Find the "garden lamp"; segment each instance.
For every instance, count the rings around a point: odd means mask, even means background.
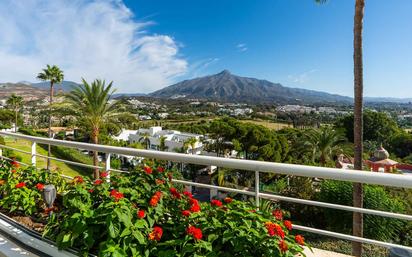
[[[43,199],[46,204],[47,204],[48,208],[54,207],[53,206],[53,204],[56,198],[56,189],[54,185],[46,185],[43,190]]]

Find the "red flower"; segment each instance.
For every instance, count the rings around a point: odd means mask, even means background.
[[[199,204],[197,199],[191,198],[190,197],[189,202],[191,205],[198,205]]]
[[[15,173],[18,172],[14,169],[10,171],[13,173]]]
[[[183,216],[188,217],[192,214],[191,213],[189,210],[183,210],[182,213]]]
[[[275,223],[269,221],[265,223],[265,226],[268,231],[268,235],[272,237],[276,235],[283,239],[285,236],[285,234],[281,226]]]
[[[148,236],[149,240],[150,240],[154,241],[152,240],[160,241],[161,238],[163,233],[163,229],[161,227],[155,226],[152,231]]]
[[[158,172],[163,173],[165,169],[163,168],[165,167],[159,166],[158,165],[157,170]]]
[[[234,200],[232,198],[228,197],[227,196],[224,200],[225,203],[230,203]]]
[[[79,176],[75,176],[73,179],[74,183],[83,183],[84,181],[83,177]]]
[[[277,209],[273,211],[272,214],[277,220],[281,220],[283,219],[283,215],[282,210],[278,209]]]
[[[183,194],[189,198],[193,198],[193,197],[192,193],[188,192],[189,191],[184,191]]]
[[[144,210],[139,210],[137,213],[138,218],[141,219],[145,217],[145,215],[146,215]]]
[[[292,222],[288,220],[285,220],[284,223],[285,227],[289,230],[292,230]]]
[[[256,213],[256,210],[249,210],[249,212],[254,213]]]
[[[151,198],[149,202],[149,205],[153,207],[156,207],[158,203],[162,196],[162,192],[161,191],[157,191]]]
[[[286,252],[288,250],[288,246],[286,242],[283,240],[282,239],[279,243],[279,247],[281,251],[282,252]]]
[[[213,199],[212,201],[211,199],[211,204],[212,206],[221,207],[222,206],[222,202],[219,200],[217,200]]]
[[[146,173],[148,174],[152,174],[152,168],[148,166],[144,166],[144,168],[143,168]]]
[[[181,196],[179,192],[178,192],[176,188],[172,187],[171,189],[170,187],[170,192],[173,196],[174,197],[178,199],[181,199]]]
[[[108,177],[109,174],[106,170],[105,172],[101,172],[100,175],[101,178],[105,178]]]
[[[38,183],[37,182],[36,187],[37,189],[41,191],[44,189],[44,184]]]
[[[115,197],[115,201],[119,201],[120,199],[124,198],[124,194],[114,189],[110,192],[110,194],[114,199]]]
[[[296,235],[295,238],[296,243],[301,244],[299,245],[304,245],[304,237],[301,235]]]
[[[100,179],[98,179],[94,181],[94,185],[99,185],[103,183],[104,182]]]
[[[17,184],[16,183],[15,188],[21,188],[26,186],[25,182],[21,182]]]
[[[191,204],[190,211],[193,212],[199,212],[201,209],[199,205],[197,204],[193,204],[192,206]]]
[[[93,193],[94,191],[94,189],[89,189],[88,191],[89,193]]]
[[[160,179],[156,179],[155,182],[157,185],[163,184],[166,182],[164,180]]]
[[[16,168],[19,168],[20,166],[20,165],[17,161],[13,160],[12,162],[11,160],[11,165]]]
[[[202,230],[200,228],[196,228],[196,227],[190,225],[187,229],[186,231],[188,235],[192,235],[195,240],[201,240],[203,236],[202,234]]]

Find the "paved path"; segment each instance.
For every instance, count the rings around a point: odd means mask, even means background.
[[[307,247],[304,251],[304,252],[306,255],[306,257],[351,257],[351,256],[334,252],[324,250],[313,248],[312,247],[313,252],[311,252]]]

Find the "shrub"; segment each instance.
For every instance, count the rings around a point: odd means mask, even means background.
[[[374,215],[364,215],[364,231],[365,237],[380,240],[398,240],[400,232],[406,223],[402,220],[383,217]],[[390,195],[382,186],[364,185],[364,208],[380,210],[398,213],[403,213],[405,210],[405,202],[399,198],[390,196]],[[352,206],[352,193],[353,183],[327,180],[322,182],[320,191],[318,195],[318,200],[326,202]],[[328,226],[333,230],[347,233],[351,233],[352,225],[352,212],[342,211],[325,208],[324,213]]]

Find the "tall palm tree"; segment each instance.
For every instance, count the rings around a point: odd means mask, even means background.
[[[23,99],[21,96],[17,96],[17,95],[13,93],[7,100],[6,103],[8,106],[8,108],[12,109],[14,113],[15,123],[14,129],[15,134],[17,132],[18,114],[19,109],[21,108],[23,103]]]
[[[144,144],[146,149],[149,149],[150,147],[150,134],[146,132],[147,133],[145,133],[140,137],[138,141]]]
[[[363,24],[365,4],[365,0],[355,0],[354,26],[353,30],[354,36],[353,44],[354,50],[353,56],[354,64],[354,168],[357,170],[362,170],[363,140],[363,41],[362,37],[363,31]],[[363,208],[363,185],[360,183],[353,183],[353,206]],[[363,214],[355,212],[353,214],[353,236],[363,237]],[[362,244],[358,242],[352,242],[352,254],[356,256],[362,256]],[[328,0],[314,0],[318,3],[324,3]]]
[[[77,116],[79,123],[90,129],[90,134],[92,142],[95,144],[99,144],[99,136],[101,128],[111,123],[116,123],[117,119],[124,114],[122,111],[121,106],[117,101],[113,102],[109,101],[115,90],[112,89],[113,82],[110,82],[107,86],[103,80],[96,80],[89,84],[86,80],[82,79],[82,84],[73,89],[67,97],[69,103],[72,107],[74,111],[74,115]],[[94,150],[93,161],[94,166],[98,166],[98,152]],[[99,169],[94,169],[94,177],[99,179]]]
[[[195,150],[194,150],[196,146],[196,144],[198,141],[198,139],[194,137],[192,137],[188,139],[184,142],[184,144],[186,147],[187,149],[190,145],[190,152],[193,156]]]
[[[50,139],[52,136],[51,126],[52,124],[52,108],[54,92],[54,84],[58,84],[62,82],[64,78],[64,76],[63,72],[58,66],[54,65],[53,66],[47,65],[46,69],[43,69],[43,71],[37,75],[37,79],[44,81],[50,81],[50,88],[49,109],[49,114],[48,135]],[[49,158],[51,154],[51,147],[52,146],[48,145],[48,156]],[[51,168],[50,167],[50,160],[48,157],[47,161],[47,169]]]
[[[324,167],[328,161],[332,159],[338,152],[342,152],[342,144],[345,140],[344,136],[339,132],[329,127],[321,127],[323,128],[309,130],[307,133],[307,140],[304,145],[310,149],[312,155],[312,159],[313,163],[317,158],[321,166]]]

